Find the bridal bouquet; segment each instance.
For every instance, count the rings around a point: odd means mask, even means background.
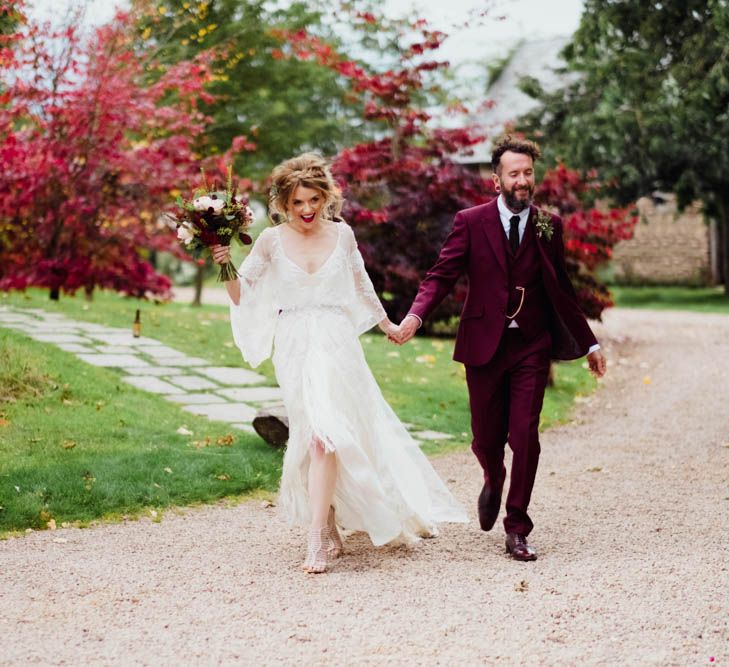
[[[179,209],[175,216],[178,238],[185,247],[198,257],[206,250],[215,245],[230,246],[233,240],[246,245],[252,243],[251,237],[246,233],[253,221],[253,214],[249,206],[248,197],[237,193],[237,188],[232,185],[232,172],[229,168],[226,188],[222,190],[213,186],[209,188],[203,176],[203,186],[194,191],[192,198],[188,200],[178,197],[176,202]],[[221,265],[218,281],[234,280],[239,275],[233,264],[229,262]]]

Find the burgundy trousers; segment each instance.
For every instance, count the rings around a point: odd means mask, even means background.
[[[540,451],[538,427],[549,372],[551,340],[548,332],[527,341],[519,330],[506,328],[494,357],[487,364],[479,366],[466,366],[473,436],[472,449],[484,471],[484,475],[491,488],[501,489],[507,472],[504,465],[505,447],[507,441],[513,453],[509,490],[506,501],[505,531],[528,535],[534,526],[527,512],[536,475]]]

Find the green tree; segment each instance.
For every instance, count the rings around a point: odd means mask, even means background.
[[[236,171],[254,179],[264,177],[275,164],[302,150],[316,149],[332,155],[344,144],[357,139],[359,119],[354,109],[349,108],[345,101],[345,86],[336,74],[310,63],[281,57],[282,44],[277,34],[281,31],[309,30],[333,38],[324,26],[321,6],[316,3],[294,2],[281,7],[264,0],[173,0],[153,3],[148,0],[134,0],[135,9],[140,12],[139,29],[144,48],[157,51],[157,58],[172,64],[192,57],[210,48],[218,53],[217,75],[209,90],[217,99],[205,109],[214,119],[208,138],[211,149],[223,151],[239,135],[248,139],[237,143],[244,150],[236,155]]]
[[[543,133],[551,158],[562,158],[575,167],[599,169],[612,194],[624,204],[656,189],[676,192],[680,208],[697,199],[702,202],[705,215],[719,223],[723,283],[729,297],[729,2],[725,0],[619,0],[586,0],[580,26],[564,52],[570,85],[549,95],[532,80],[523,80],[523,89],[541,102],[540,108],[521,121],[518,127],[531,134]]]

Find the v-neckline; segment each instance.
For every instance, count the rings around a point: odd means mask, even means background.
[[[310,272],[291,259],[286,253],[283,241],[281,237],[280,226],[276,227],[277,235],[283,257],[296,268],[309,276],[313,276],[320,272],[329,262],[338,248],[340,239],[340,223],[333,223],[337,225],[337,236],[333,247],[321,265],[312,272]]]

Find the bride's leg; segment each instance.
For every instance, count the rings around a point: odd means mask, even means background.
[[[309,446],[310,460],[308,474],[308,488],[312,521],[309,536],[308,554],[304,563],[304,568],[307,572],[316,573],[325,571],[327,563],[327,551],[330,539],[328,523],[329,511],[336,484],[336,458],[334,452],[327,452],[323,444],[317,439]]]

